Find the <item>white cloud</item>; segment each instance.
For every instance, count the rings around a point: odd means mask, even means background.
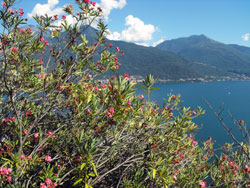
[[[66,20],[69,26],[70,25],[78,22],[77,21],[72,15],[71,15],[67,15],[66,18]],[[61,26],[61,22],[62,24],[63,22],[62,18],[61,20],[59,20],[55,23],[52,25]],[[84,23],[80,23],[78,24],[82,24]]]
[[[55,8],[56,5],[59,4],[59,0],[48,0],[47,4],[39,4],[41,3],[36,4],[31,13],[28,13],[28,17],[31,18],[37,14],[38,15],[43,15],[47,14],[48,16],[59,15],[63,13],[63,7],[61,7]]]
[[[153,47],[154,47],[163,42],[165,41],[162,39],[159,40],[153,43]]]
[[[97,6],[101,7],[103,11],[103,15],[106,20],[108,20],[108,17],[112,9],[119,9],[117,8],[122,9],[126,4],[126,0],[118,0],[120,1],[114,0],[101,0],[100,4],[97,4]]]
[[[250,36],[250,33],[247,33],[243,35],[242,38],[244,41],[248,41]]]
[[[114,33],[110,32],[110,30],[107,31],[110,33],[107,37],[108,39],[113,40],[122,40],[120,39],[121,35],[121,34],[117,32],[112,32]]]
[[[129,27],[120,33],[116,32],[112,33],[106,37],[111,40],[123,40],[131,42],[143,42],[151,40],[153,34],[156,30],[154,26],[150,24],[146,24],[138,18],[131,16],[133,15],[129,15],[126,17],[126,21],[125,25]]]
[[[150,45],[146,43],[136,43],[137,45],[146,46],[144,47],[149,47]]]

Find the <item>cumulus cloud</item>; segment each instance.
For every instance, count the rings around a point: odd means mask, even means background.
[[[248,41],[250,36],[250,33],[247,33],[243,35],[242,38],[244,41]]]
[[[154,47],[163,42],[165,41],[162,39],[159,40],[155,42],[154,42],[152,46]]]
[[[97,4],[97,6],[102,8],[103,12],[103,15],[106,20],[108,20],[108,17],[112,9],[122,9],[126,4],[126,0],[101,0],[100,4]]]
[[[111,40],[123,40],[131,42],[142,42],[151,40],[153,34],[156,30],[154,26],[150,24],[146,24],[138,18],[131,16],[133,15],[129,15],[126,17],[126,21],[125,25],[129,27],[120,33],[116,32],[112,33],[106,37]]]
[[[59,0],[48,0],[47,3],[48,4],[39,4],[41,3],[36,4],[31,13],[28,13],[28,17],[31,18],[37,14],[38,15],[43,15],[47,14],[48,16],[59,15],[63,13],[63,7],[61,7],[55,8],[56,5],[59,4]]]
[[[109,35],[107,37],[108,39],[113,40],[121,40],[121,34],[117,32],[113,32],[113,33],[109,30],[108,29]]]

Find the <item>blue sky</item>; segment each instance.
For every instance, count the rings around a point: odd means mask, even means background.
[[[210,38],[224,43],[231,44],[233,43],[250,47],[250,19],[250,0],[159,0],[155,1],[149,0],[96,0],[97,6],[101,6],[104,11],[104,19],[107,24],[111,34],[108,38],[118,40],[123,40],[139,44],[152,46],[160,41],[173,39],[180,37],[185,37],[196,34],[204,34]],[[74,0],[19,0],[15,7],[24,7],[25,16],[28,17],[33,13],[53,13],[62,14],[62,7],[67,4],[74,4]],[[30,20],[30,24],[35,23]]]

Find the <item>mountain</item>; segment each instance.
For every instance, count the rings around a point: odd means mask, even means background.
[[[247,56],[250,57],[250,48],[248,47],[242,46],[235,44],[230,44],[228,45],[234,48]]]
[[[193,49],[205,51],[204,46],[209,46],[211,42],[214,45],[225,45],[210,39],[203,35],[201,36],[193,36],[189,39],[185,38],[173,40],[170,46],[162,49],[160,44],[157,48],[153,47],[146,47],[123,41],[115,41],[106,39],[106,43],[113,43],[113,48],[109,49],[114,52],[116,47],[118,47],[125,52],[125,56],[118,56],[119,61],[122,65],[116,74],[120,74],[127,73],[140,79],[144,77],[145,75],[150,73],[160,81],[188,81],[209,80],[242,79],[242,76],[237,72],[231,69],[226,71],[222,68],[220,68],[213,62],[209,63],[199,60],[199,58],[191,58],[180,53],[183,49],[187,52],[191,45],[195,47]],[[95,42],[96,36],[96,31],[94,28],[90,27],[83,32],[89,42],[89,44]],[[238,61],[241,55],[244,55],[243,66],[248,56],[241,52],[237,55],[238,50],[231,46],[231,51],[236,51],[234,57]],[[50,38],[50,32],[48,31],[44,37],[52,45],[56,44],[58,41]],[[45,63],[49,53],[49,49],[45,50],[44,58]],[[63,32],[59,41],[63,41],[63,37],[67,37],[67,33]],[[34,26],[30,26],[32,30],[37,32],[39,30]],[[220,53],[225,53],[223,48]],[[248,69],[247,65],[244,69]],[[106,76],[110,76],[109,72]],[[214,48],[213,46],[209,48]]]
[[[125,72],[132,75],[143,76],[150,73],[156,77],[162,80],[178,80],[182,79],[187,80],[187,79],[191,80],[201,78],[207,79],[209,76],[210,78],[215,77],[229,75],[216,70],[214,67],[196,62],[183,57],[175,53],[171,52],[167,52],[151,47],[146,47],[138,45],[131,43],[120,41],[107,41],[113,44],[113,46],[117,46],[125,51],[125,56],[119,56],[119,61],[122,65],[117,73],[123,73]]]
[[[121,41],[115,41],[106,39],[107,44],[112,43],[113,47],[111,51],[115,52],[115,48],[118,47],[125,52],[125,56],[118,56],[119,62],[122,64],[117,72],[119,74],[128,73],[129,75],[137,77],[138,79],[142,79],[145,75],[150,74],[162,81],[184,81],[203,80],[214,79],[218,77],[232,76],[232,74],[226,74],[220,71],[217,71],[214,67],[187,59],[177,54],[172,52],[168,52],[152,47],[146,47],[127,42]],[[82,33],[85,34],[88,41],[92,43],[96,41],[96,29],[90,27]],[[43,37],[51,43],[56,44],[57,40],[52,40],[48,37],[48,33]],[[49,49],[45,51],[45,56],[44,58],[46,63],[46,55],[48,58]],[[67,36],[66,32],[64,32],[60,35],[63,37]],[[110,76],[109,72],[106,76]],[[58,40],[63,41],[63,39]]]
[[[167,51],[170,51],[176,53],[189,59],[203,63],[212,66],[221,71],[229,73],[244,74],[250,77],[250,56],[249,54],[250,48],[240,46],[236,45],[228,45],[211,39],[204,35],[192,35],[194,36],[180,38],[171,40],[167,40],[156,46],[156,48]]]

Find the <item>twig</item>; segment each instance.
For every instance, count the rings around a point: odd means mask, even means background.
[[[226,131],[237,144],[241,147],[242,147],[242,145],[235,137],[231,131],[224,122],[222,118],[220,117],[219,113],[216,112],[205,98],[203,98],[203,99],[210,109],[214,114],[217,118]],[[250,162],[250,157],[247,152],[246,152],[244,148],[242,149],[244,153],[247,157]]]

